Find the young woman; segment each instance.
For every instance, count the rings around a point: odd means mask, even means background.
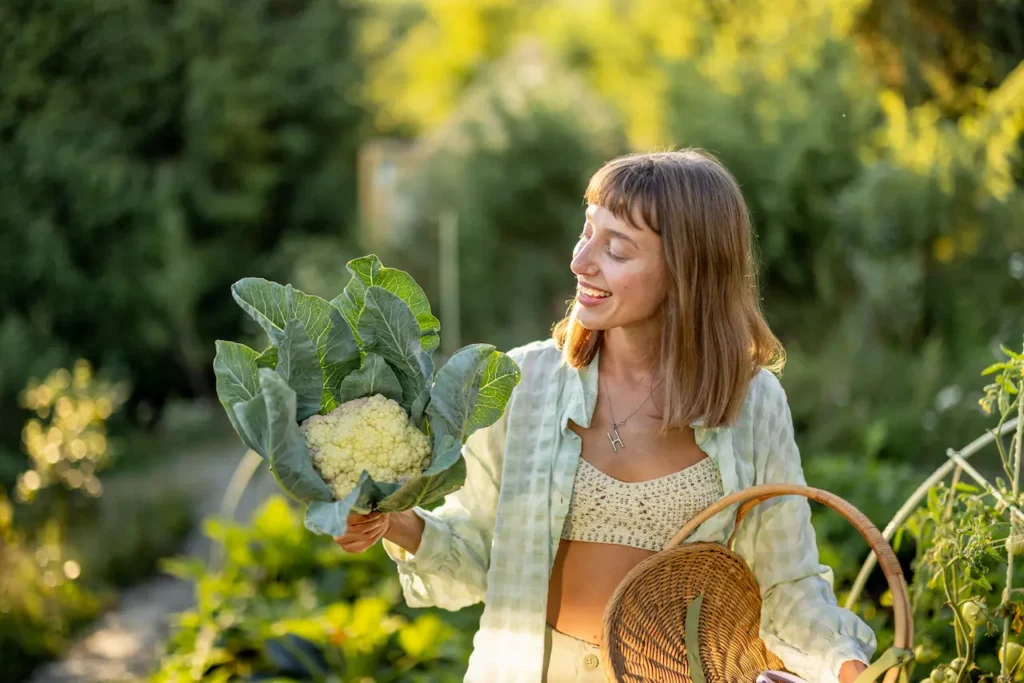
[[[761,315],[749,213],[735,179],[713,156],[698,150],[625,156],[609,162],[593,176],[586,193],[586,219],[570,265],[579,286],[570,314],[554,327],[553,338],[510,351],[523,373],[500,422],[471,436],[465,447],[466,485],[436,510],[352,517],[349,532],[337,540],[346,551],[361,552],[381,538],[397,566],[407,602],[415,607],[432,605],[454,610],[482,601],[485,606],[465,680],[480,683],[603,680],[597,654],[603,611],[616,585],[632,567],[659,550],[689,518],[720,497],[759,483],[805,483],[786,396],[776,376],[784,362],[783,350]],[[811,682],[853,683],[876,647],[873,631],[852,613],[836,606],[830,569],[820,564],[807,499],[787,496],[759,505],[740,525],[735,548],[753,570],[763,595],[761,636],[790,670]],[[690,540],[725,542],[735,526],[735,506],[705,522]]]

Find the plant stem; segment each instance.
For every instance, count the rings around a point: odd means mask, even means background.
[[[1007,565],[1006,584],[1003,597],[1003,604],[1007,612],[1004,616],[1002,647],[1003,660],[1001,671],[1003,677],[1007,677],[1008,651],[1010,624],[1009,608],[1011,599],[1014,564],[1014,555],[1008,548],[1007,557]],[[1012,491],[1014,503],[1016,503],[1019,490],[1022,454],[1022,442],[1024,442],[1024,393],[1017,399],[1017,428],[1015,436],[1014,461],[1014,470],[1012,482]],[[1011,515],[1010,539],[1017,534],[1017,519]]]
[[[942,568],[942,580],[943,590],[953,613],[955,643],[958,658],[964,656],[962,644],[966,639],[964,636],[966,626],[962,619],[960,612],[959,595],[958,585],[956,587],[956,575],[951,563]]]

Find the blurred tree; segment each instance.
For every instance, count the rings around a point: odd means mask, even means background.
[[[1017,0],[978,3],[956,2],[949,0],[874,0],[861,15],[855,28],[855,35],[862,54],[889,87],[902,93],[913,106],[932,101],[950,116],[970,113],[978,103],[977,96],[999,85],[1024,57],[1024,2]]]
[[[971,437],[981,428],[981,416],[967,389],[975,379],[962,369],[987,364],[994,340],[1014,339],[1024,327],[1024,264],[1024,224],[1014,219],[1024,205],[1020,182],[1020,145],[1024,124],[1024,66],[1013,71],[996,87],[978,92],[971,112],[953,116],[931,101],[910,107],[901,92],[889,89],[850,37],[858,14],[804,9],[779,21],[772,10],[759,15],[742,3],[720,12],[705,47],[671,66],[667,100],[668,122],[676,144],[703,146],[715,151],[736,175],[751,206],[766,278],[763,292],[771,320],[791,352],[786,384],[808,449],[913,457],[923,450],[941,457],[945,447]]]
[[[423,161],[407,184],[418,210],[402,231],[409,237],[395,255],[432,293],[438,290],[438,218],[443,210],[453,210],[458,219],[462,331],[462,343],[484,341],[506,348],[549,335],[552,323],[564,313],[574,291],[574,279],[567,266],[583,221],[583,193],[590,176],[603,161],[625,150],[625,136],[612,108],[593,95],[585,83],[554,64],[536,42],[525,42],[495,66],[488,78],[468,92],[456,113],[422,142]]]
[[[283,276],[287,265],[275,250],[287,231],[345,238],[355,207],[355,156],[366,114],[359,95],[365,72],[355,53],[355,24],[361,12],[353,3],[335,0],[234,0],[227,2],[139,0],[70,3],[47,0],[13,0],[0,6],[0,277],[0,346],[0,403],[8,405],[26,380],[78,355],[131,376],[134,388],[131,416],[154,420],[166,397],[208,392],[214,338],[236,333],[242,316],[229,294],[229,284],[245,275]],[[17,435],[20,416],[1,411],[0,433]]]

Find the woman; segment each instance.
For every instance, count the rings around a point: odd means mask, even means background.
[[[586,193],[586,220],[570,264],[579,286],[570,314],[554,328],[553,338],[510,351],[523,373],[500,422],[471,436],[465,447],[466,485],[436,510],[353,516],[348,533],[337,540],[345,551],[361,552],[381,538],[397,566],[408,605],[458,609],[483,600],[485,607],[465,680],[482,683],[603,680],[597,655],[603,610],[616,585],[635,565],[660,549],[688,519],[718,498],[759,483],[805,483],[785,393],[775,375],[785,362],[781,347],[761,315],[748,211],[736,181],[713,157],[699,150],[624,156],[605,165],[593,176]],[[763,594],[761,636],[790,670],[808,680],[852,683],[875,650],[875,635],[858,617],[836,605],[830,570],[820,564],[807,499],[787,496],[759,505],[740,525],[735,548],[753,570]],[[736,506],[706,521],[689,540],[724,542],[734,529]]]

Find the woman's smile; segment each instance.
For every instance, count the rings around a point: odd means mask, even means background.
[[[586,285],[582,283],[578,283],[577,292],[577,299],[581,305],[589,307],[600,305],[612,296],[613,293]]]

